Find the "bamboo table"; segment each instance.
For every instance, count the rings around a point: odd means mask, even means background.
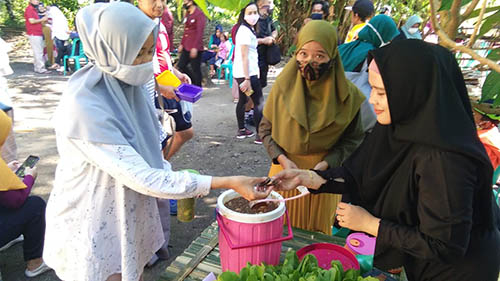
[[[189,246],[185,251],[172,262],[162,274],[160,278],[161,281],[199,281],[204,279],[208,274],[212,272],[216,275],[222,274],[220,262],[218,243],[218,229],[217,222],[214,222],[203,231]],[[300,229],[293,228],[294,239],[282,242],[281,261],[283,261],[286,252],[291,249],[296,251],[305,246],[315,243],[331,243],[344,246],[345,239],[327,235],[320,233],[307,231]],[[398,278],[403,281],[406,280],[404,273]],[[288,234],[287,228],[285,225],[283,237]]]

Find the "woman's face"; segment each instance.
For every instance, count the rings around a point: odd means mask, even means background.
[[[384,85],[381,75],[371,70],[369,72],[369,82],[372,88],[369,99],[369,103],[373,105],[375,113],[376,114],[378,123],[385,125],[391,124],[391,118],[387,96]]]
[[[319,66],[319,64],[326,63],[331,59],[325,49],[319,43],[315,41],[311,41],[303,45],[301,49],[297,53],[296,58],[300,65],[304,65],[310,62],[315,66]]]
[[[221,37],[221,33],[219,29],[217,29],[215,33],[216,37],[220,38]]]
[[[252,16],[257,17],[257,20],[259,16],[258,11],[258,9],[256,5],[251,5],[247,7],[246,6],[245,13],[245,17]],[[255,23],[253,24],[247,21],[247,23],[248,23],[253,26]]]
[[[419,28],[420,24],[421,23],[414,23],[416,24],[412,25],[412,28]]]
[[[151,33],[146,40],[139,52],[135,60],[134,60],[132,65],[137,65],[146,63],[151,62],[154,54],[154,38],[153,33]]]

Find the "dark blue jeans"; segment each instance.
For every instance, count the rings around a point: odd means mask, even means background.
[[[63,65],[63,61],[62,61],[65,55],[71,55],[71,50],[72,46],[69,44],[65,46],[65,41],[54,38],[55,45],[57,50],[57,56],[54,62],[61,66]]]
[[[0,247],[2,247],[22,234],[24,235],[24,242],[23,246],[24,260],[26,261],[42,257],[44,243],[45,227],[45,210],[46,204],[44,200],[37,196],[29,196],[24,203],[19,209],[8,209],[0,206]]]

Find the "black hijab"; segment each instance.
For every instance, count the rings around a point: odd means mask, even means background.
[[[388,100],[391,118],[391,125],[376,124],[373,131],[362,144],[344,164],[345,168],[351,173],[359,188],[360,204],[375,215],[380,215],[379,195],[387,193],[391,177],[403,163],[416,145],[425,145],[448,151],[462,154],[476,160],[484,174],[478,176],[485,180],[478,199],[489,209],[481,212],[483,221],[487,226],[492,226],[492,211],[488,206],[491,199],[491,189],[492,167],[485,150],[477,135],[467,91],[462,74],[452,53],[441,46],[427,43],[421,40],[401,40],[379,49],[370,52],[380,70]],[[398,192],[393,188],[390,192]]]

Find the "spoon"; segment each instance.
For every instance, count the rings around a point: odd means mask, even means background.
[[[301,193],[295,196],[283,199],[279,199],[269,198],[262,199],[250,201],[249,204],[250,208],[253,209],[256,205],[261,203],[276,202],[285,202],[290,200],[294,200],[300,198],[309,194],[310,193],[306,187],[304,186],[298,186],[297,189]]]

